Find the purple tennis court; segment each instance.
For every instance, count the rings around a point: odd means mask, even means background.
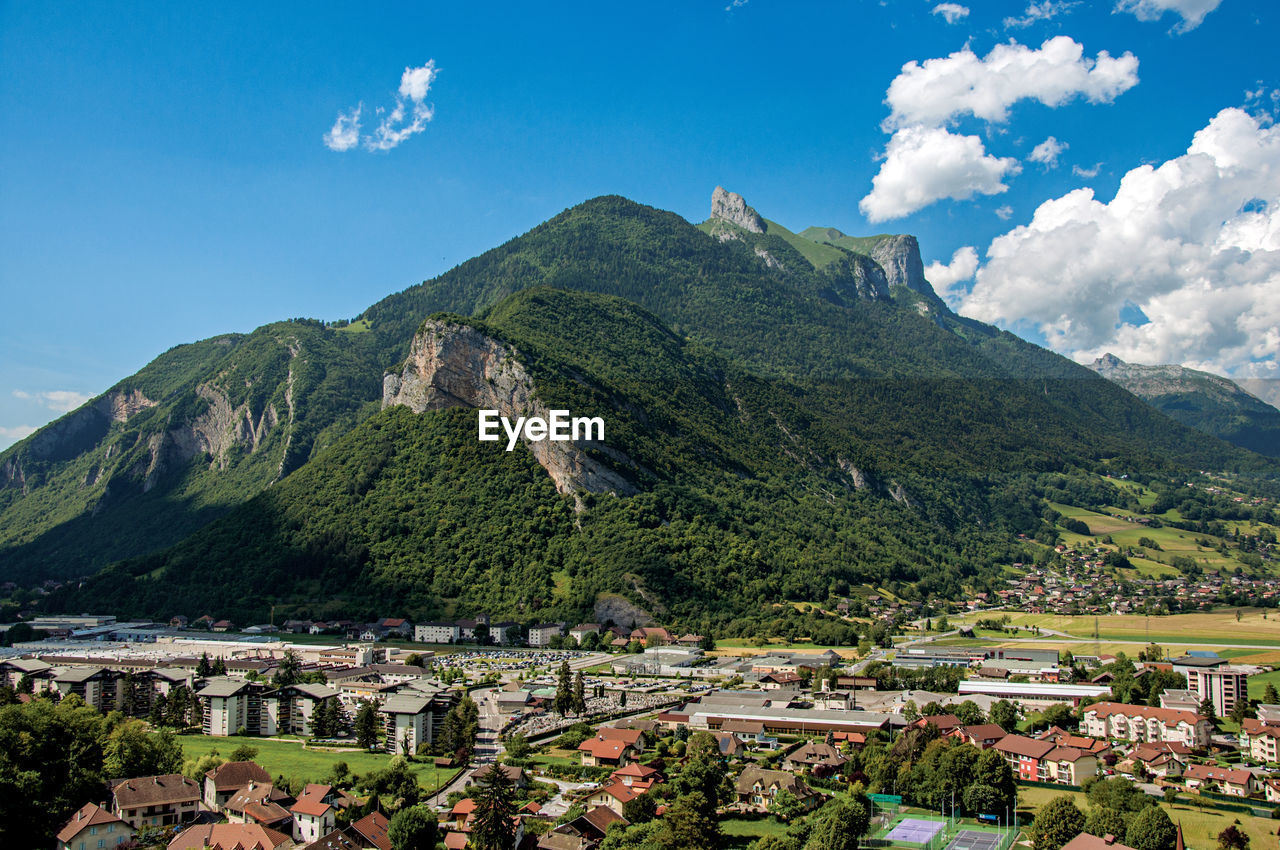
[[[904,818],[884,837],[890,841],[917,844],[926,844],[944,828],[944,822],[918,819],[914,818]]]

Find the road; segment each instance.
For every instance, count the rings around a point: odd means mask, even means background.
[[[437,794],[426,801],[430,805],[435,806],[444,805],[450,793],[463,790],[471,773],[475,767],[494,762],[504,749],[498,735],[505,720],[498,711],[494,694],[495,688],[484,688],[472,691],[470,696],[476,703],[479,710],[479,729],[475,746],[472,765],[460,773],[456,779]]]

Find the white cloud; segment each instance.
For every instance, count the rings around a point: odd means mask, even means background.
[[[1097,176],[1100,171],[1101,163],[1096,163],[1092,168],[1085,168],[1078,165],[1072,165],[1072,171],[1075,176],[1081,177],[1087,179],[1091,179]]]
[[[16,398],[35,401],[45,408],[61,413],[69,412],[79,407],[90,400],[92,396],[73,391],[59,390],[31,393],[15,389],[12,394]]]
[[[1067,12],[1080,3],[1067,0],[1042,0],[1042,2],[1030,2],[1022,17],[1006,17],[1003,21],[1003,25],[1007,28],[1025,28],[1039,21],[1051,19]]]
[[[1028,157],[1030,161],[1042,164],[1048,169],[1057,168],[1059,155],[1069,147],[1067,143],[1061,142],[1053,136],[1049,136],[1046,140],[1036,146]]]
[[[1109,350],[1125,360],[1141,363],[1176,363],[1237,376],[1275,376],[1280,355],[1280,129],[1237,109],[1224,109],[1195,135],[1186,153],[1155,167],[1145,164],[1126,173],[1112,201],[1101,203],[1087,187],[1042,203],[1030,222],[992,240],[972,290],[959,307],[965,315],[1006,326],[1021,322],[1034,323],[1052,347],[1085,363]],[[1127,303],[1135,306],[1151,320],[1140,327],[1118,320]]]
[[[1177,32],[1187,32],[1197,27],[1209,13],[1217,8],[1222,0],[1118,0],[1114,11],[1130,13],[1142,21],[1155,21],[1171,10],[1182,18],[1182,22],[1173,28]]]
[[[38,429],[34,426],[22,425],[11,427],[0,426],[0,451],[32,434]]]
[[[750,0],[732,0],[725,8],[725,12],[729,12],[746,5]]]
[[[966,17],[971,13],[968,7],[952,2],[945,2],[937,5],[932,9],[932,14],[942,16],[948,24],[954,24]]]
[[[978,268],[979,260],[976,250],[970,246],[964,246],[954,252],[949,265],[935,261],[925,268],[925,277],[936,289],[945,293],[961,282],[971,279]]]
[[[362,109],[362,103],[347,113],[340,113],[331,129],[324,135],[324,144],[331,150],[339,152],[347,151],[359,144],[360,134],[360,117]]]
[[[350,150],[362,143],[365,149],[372,151],[392,150],[412,136],[422,132],[434,116],[434,107],[425,101],[439,72],[431,59],[425,65],[411,68],[406,67],[402,75],[394,107],[388,112],[380,106],[374,113],[382,117],[372,134],[362,136],[360,119],[363,103],[344,113],[340,112],[334,124],[324,138],[324,144],[332,150],[340,152]]]
[[[1013,210],[1011,206],[1003,205],[994,210],[996,216],[1003,220],[1007,220],[1013,215]]]
[[[898,130],[888,143],[884,161],[873,181],[872,191],[860,201],[859,208],[871,223],[904,216],[944,198],[963,200],[978,194],[991,195],[1006,191],[1008,187],[1002,182],[1005,177],[1017,174],[1021,168],[1015,159],[988,156],[979,137],[953,134],[942,128],[915,126]]]
[[[1109,102],[1138,83],[1138,59],[1129,51],[1117,58],[1102,50],[1094,60],[1083,57],[1083,46],[1065,35],[1046,40],[1037,50],[1014,42],[998,45],[981,59],[967,47],[944,58],[908,62],[889,86],[886,100],[892,111],[884,126],[886,130],[917,124],[940,126],[958,116],[969,113],[988,122],[1004,122],[1008,117],[1009,106],[1022,99],[1033,99],[1054,108],[1079,95],[1092,102]]]

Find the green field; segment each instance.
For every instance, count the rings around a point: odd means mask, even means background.
[[[1241,829],[1247,833],[1251,839],[1250,850],[1270,850],[1276,846],[1276,834],[1277,822],[1240,813],[1198,809],[1193,805],[1182,803],[1171,805],[1160,803],[1174,823],[1181,823],[1184,833],[1185,845],[1192,850],[1213,850],[1217,844],[1217,834],[1230,825],[1238,821]],[[1079,808],[1087,813],[1088,805],[1085,795],[1081,792],[1061,791],[1050,788],[1019,787],[1019,809],[1025,813],[1032,809],[1037,810],[1056,797],[1065,795],[1072,797]]]
[[[1140,615],[1075,616],[1071,615],[1008,613],[1011,625],[1056,630],[1078,638],[1089,638],[1093,636],[1096,621],[1100,641],[1147,641],[1192,644],[1202,641],[1206,644],[1280,646],[1280,611],[1241,607],[1237,620],[1237,609],[1231,608],[1208,613],[1197,613],[1147,617]]]
[[[199,735],[181,735],[178,739],[182,746],[185,759],[194,760],[214,751],[225,758],[236,748],[242,745],[258,748],[258,752],[254,760],[273,776],[283,775],[295,780],[318,781],[326,775],[334,764],[340,761],[346,762],[352,773],[361,774],[386,767],[393,757],[388,754],[375,754],[356,749],[329,751],[302,747],[302,742],[293,740],[245,737],[210,737]],[[438,780],[443,787],[453,777],[457,770],[438,770],[430,763],[416,762],[411,765],[424,788],[434,791]]]
[[[1211,540],[1215,546],[1223,541],[1216,537],[1169,527],[1152,528],[1119,517],[1058,503],[1050,503],[1052,508],[1065,516],[1084,521],[1092,533],[1088,536],[1065,532],[1061,535],[1067,546],[1086,545],[1105,535],[1110,535],[1118,547],[1140,548],[1139,538],[1147,538],[1159,544],[1161,550],[1145,549],[1144,566],[1134,564],[1143,575],[1154,575],[1162,566],[1168,575],[1176,575],[1177,571],[1168,565],[1174,556],[1190,557],[1205,567],[1227,567],[1232,569],[1242,564],[1236,559],[1222,554],[1215,549],[1198,545],[1196,539]],[[1115,513],[1127,516],[1133,515],[1118,509],[1110,509]]]
[[[786,830],[786,825],[771,818],[757,820],[742,818],[726,818],[721,820],[721,828],[725,838],[724,846],[725,850],[739,850],[747,847],[757,839],[767,835],[783,835]]]
[[[1270,683],[1280,690],[1280,670],[1273,670],[1273,671],[1261,674],[1250,676],[1247,681],[1248,687],[1248,696],[1252,699],[1262,699],[1267,684]]]

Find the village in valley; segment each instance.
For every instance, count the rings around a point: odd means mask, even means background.
[[[100,738],[97,755],[74,755],[91,781],[48,785],[29,834],[46,828],[56,849],[135,848],[255,850],[497,846],[569,850],[637,847],[663,829],[693,846],[802,847],[820,830],[834,830],[852,845],[931,850],[1001,850],[1051,841],[1074,850],[1158,848],[1174,834],[1178,847],[1231,850],[1272,846],[1280,805],[1280,699],[1276,694],[1280,644],[1203,640],[1211,649],[1115,637],[1118,608],[1093,601],[1111,592],[1083,554],[1066,573],[1032,570],[998,594],[925,618],[882,593],[837,601],[833,615],[870,614],[883,624],[884,639],[857,648],[733,641],[650,626],[465,620],[416,623],[390,616],[370,623],[295,621],[242,628],[212,615],[163,623],[121,622],[109,615],[43,616],[9,629],[0,660],[0,702],[41,715],[28,734],[75,737],[72,727],[90,715]],[[1236,623],[1266,619],[1267,609],[1233,609]],[[1232,612],[1221,609],[1207,616],[1230,630]],[[1202,587],[1186,583],[1174,597],[1194,600]],[[1227,578],[1212,591],[1241,590]]]

